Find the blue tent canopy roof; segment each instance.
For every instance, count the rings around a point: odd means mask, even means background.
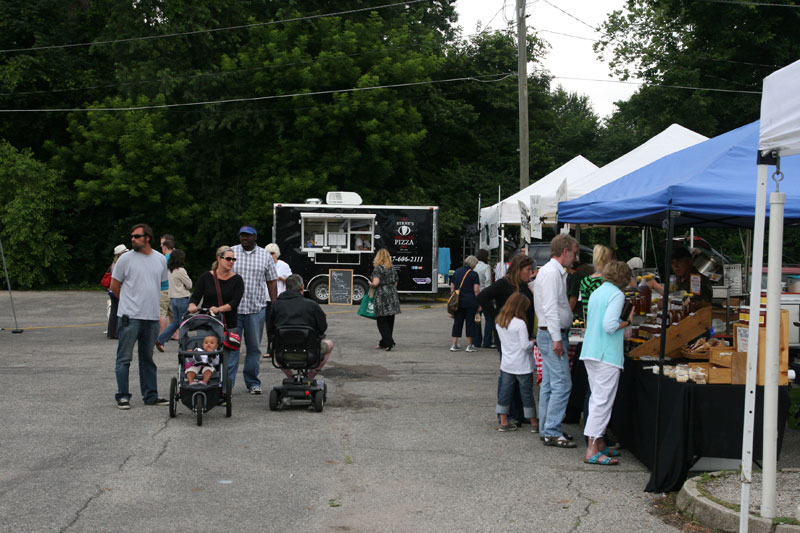
[[[704,227],[752,227],[754,218],[757,178],[757,155],[759,139],[759,122],[754,122],[667,156],[577,199],[560,203],[558,207],[558,221],[566,223],[634,225],[660,225],[669,210],[681,212],[676,221],[678,225]],[[779,190],[786,193],[785,216],[787,224],[800,224],[800,156],[781,158],[781,169],[785,176]],[[775,192],[775,182],[770,178],[767,192]]]

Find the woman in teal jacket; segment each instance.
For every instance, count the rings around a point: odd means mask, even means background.
[[[605,266],[603,274],[606,281],[593,292],[589,300],[584,341],[580,358],[586,366],[591,393],[588,418],[583,432],[589,440],[584,462],[592,464],[615,465],[619,463],[617,459],[609,457],[612,453],[607,447],[603,437],[610,418],[624,359],[623,351],[624,329],[630,325],[632,316],[621,319],[625,298],[622,291],[632,282],[631,270],[626,263],[619,261],[612,261]]]

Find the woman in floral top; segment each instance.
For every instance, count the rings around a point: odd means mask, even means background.
[[[374,308],[377,325],[381,338],[376,348],[390,351],[395,345],[393,337],[393,332],[395,315],[401,313],[399,297],[396,286],[398,279],[397,274],[392,268],[391,256],[386,249],[381,249],[376,254],[373,264],[375,268],[371,275],[370,286],[374,288]]]

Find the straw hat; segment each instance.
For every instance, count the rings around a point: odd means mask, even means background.
[[[119,255],[129,251],[124,244],[119,244],[121,245],[117,245],[114,249],[114,255]]]

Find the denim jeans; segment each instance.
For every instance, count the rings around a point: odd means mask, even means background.
[[[524,374],[518,375],[507,373],[501,370],[500,373],[500,387],[498,393],[498,399],[496,409],[496,414],[509,414],[509,409],[511,402],[514,386],[517,382],[522,397],[523,413],[525,419],[536,418],[535,402],[533,394],[533,374]]]
[[[509,417],[519,422],[523,421],[525,417],[524,416],[520,387],[519,382],[515,381],[511,383],[512,394],[508,413]],[[497,393],[499,399],[502,381],[502,375],[498,375]],[[500,362],[502,359],[502,354],[501,347],[498,342],[497,349]]]
[[[553,352],[553,343],[550,333],[545,330],[537,330],[537,343],[542,355],[542,382],[540,388],[539,408],[540,412],[540,424],[543,436],[553,437],[562,435],[561,423],[564,417],[572,385],[569,364],[569,358],[567,354],[568,344],[567,339],[562,339],[564,346],[564,354],[560,357]]]
[[[248,390],[254,386],[261,386],[259,376],[261,357],[262,353],[260,347],[265,326],[266,308],[262,308],[257,313],[243,314],[238,314],[238,330],[246,351],[243,372],[246,387]],[[240,350],[230,352],[230,360],[228,366],[231,385],[233,389],[239,365]]]
[[[494,338],[495,324],[494,320],[494,316],[487,312],[484,312],[484,317],[485,321],[484,332],[482,338],[482,347],[489,348],[493,344],[495,344]]]
[[[117,329],[119,338],[116,359],[115,371],[118,389],[114,399],[118,400],[123,398],[130,399],[131,395],[129,391],[129,370],[132,359],[134,343],[138,343],[138,367],[141,392],[145,404],[155,403],[158,398],[157,387],[157,368],[153,360],[153,351],[159,328],[159,320],[152,320],[130,319],[127,326],[122,326],[122,319],[119,317]]]
[[[169,300],[173,315],[173,322],[169,323],[158,337],[158,342],[165,345],[172,336],[174,332],[178,330],[183,319],[183,315],[188,311],[189,297],[184,298],[173,298]]]

